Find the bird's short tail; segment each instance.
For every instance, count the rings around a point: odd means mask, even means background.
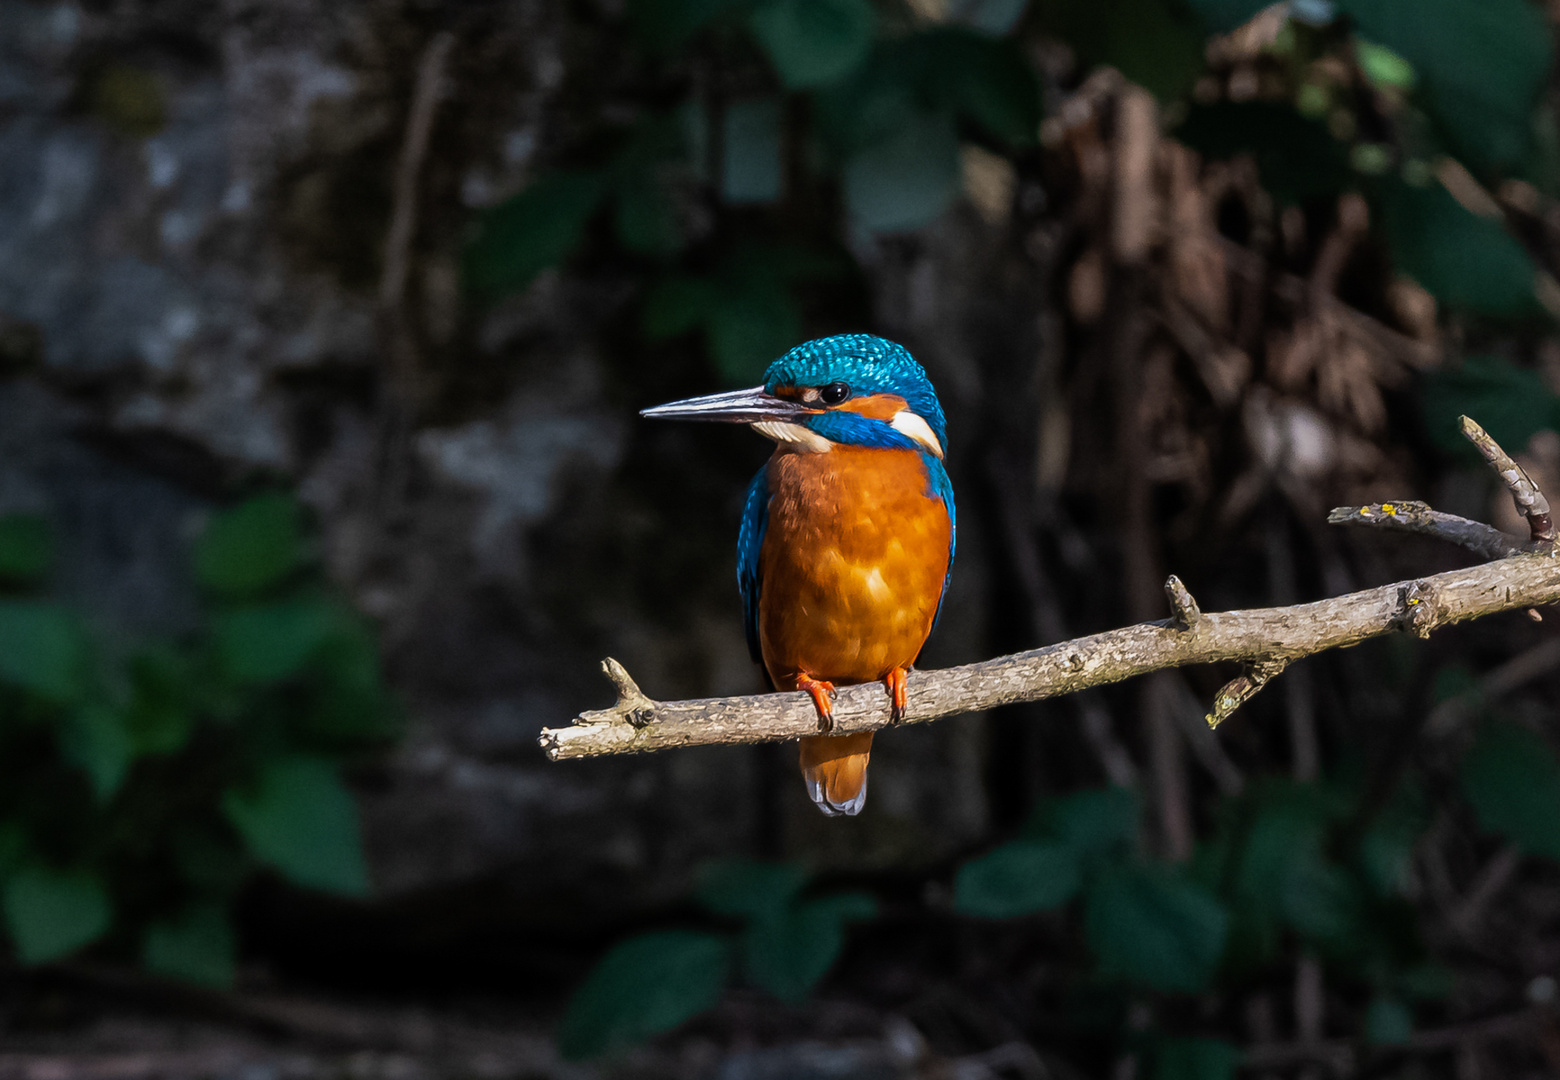
[[[815,736],[800,738],[800,767],[809,795],[818,807],[828,816],[855,816],[864,806],[867,788],[867,769],[873,736],[873,732],[859,732],[840,736]]]

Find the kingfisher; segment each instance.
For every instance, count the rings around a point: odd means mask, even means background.
[[[955,552],[956,518],[952,485],[943,464],[946,448],[946,418],[929,378],[905,348],[878,336],[851,334],[820,338],[792,349],[769,366],[762,386],[682,400],[642,411],[644,417],[745,423],[775,443],[773,454],[748,487],[738,539],[737,575],[749,651],[776,690],[804,690],[816,708],[820,734],[800,739],[800,768],[810,798],[828,816],[857,815],[864,805],[872,732],[833,735],[832,701],[836,686],[879,681],[886,688],[890,721],[896,724],[906,716],[906,679],[940,615]]]

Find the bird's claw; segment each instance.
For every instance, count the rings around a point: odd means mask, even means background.
[[[831,682],[814,679],[804,673],[797,677],[797,689],[808,693],[812,699],[818,715],[820,733],[827,734],[831,732],[834,726],[832,701],[835,693],[835,687]]]
[[[905,720],[907,713],[907,685],[908,667],[895,667],[885,676],[883,681],[890,698],[890,723],[896,726]]]

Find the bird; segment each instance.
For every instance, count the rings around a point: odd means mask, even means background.
[[[774,688],[809,693],[818,715],[819,734],[800,739],[800,769],[811,800],[828,816],[855,816],[864,807],[873,732],[833,734],[833,697],[837,686],[882,681],[887,693],[890,723],[903,721],[907,708],[907,677],[940,616],[951,573],[957,536],[954,494],[944,463],[947,442],[945,414],[926,372],[904,347],[872,334],[842,334],[799,344],[768,366],[762,386],[682,400],[640,411],[643,417],[745,423],[775,443],[773,453],[747,489],[738,539],[737,575],[748,648]]]

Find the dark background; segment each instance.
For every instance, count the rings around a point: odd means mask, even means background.
[[[1553,619],[1507,614],[1420,640],[1389,639],[1299,663],[1211,737],[1200,716],[1232,670],[1189,669],[1070,699],[956,718],[879,737],[865,813],[827,821],[804,798],[790,746],[731,747],[548,765],[535,736],[610,698],[597,663],[611,654],[657,699],[756,692],[732,574],[741,492],[769,448],[747,430],[640,422],[637,408],[756,381],[770,358],[814,335],[869,330],[905,344],[927,368],[947,409],[961,534],[951,593],[922,668],[968,662],[1166,614],[1159,583],[1174,571],[1208,610],[1293,603],[1468,564],[1472,557],[1427,540],[1329,529],[1328,507],[1408,497],[1524,532],[1492,476],[1458,443],[1455,416],[1470,412],[1559,492],[1560,139],[1551,74],[1553,12],[1524,0],[1316,3],[1266,11],[1236,0],[981,3],[323,0],[0,4],[0,652],[0,940],[0,1076],[1221,1077],[1240,1066],[1262,1076],[1542,1077],[1560,1071],[1554,976],[1560,957],[1560,765],[1554,758]],[[733,857],[789,864],[876,901],[809,998],[782,1004],[749,974],[689,1023],[593,1065],[562,1064],[552,1037],[571,995],[609,946],[645,931],[730,926],[692,900],[701,871]],[[1136,791],[1142,829],[1123,859],[1218,898],[1215,944],[1113,968],[1096,892],[1041,913],[982,919],[957,869],[1013,836],[1048,837],[1047,801],[1110,784]],[[1393,872],[1371,886],[1372,827],[1400,808]],[[1305,852],[1327,868],[1316,895],[1282,875]],[[1261,847],[1280,868],[1252,885],[1235,854]],[[647,1014],[660,972],[610,1015]],[[181,855],[208,842],[220,874]],[[1130,909],[1120,935],[1159,918]]]

